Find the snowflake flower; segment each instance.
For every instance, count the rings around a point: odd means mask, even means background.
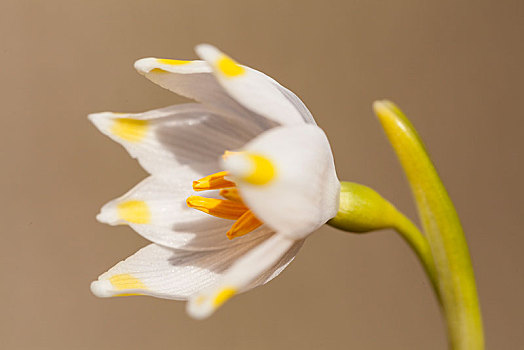
[[[92,293],[100,297],[131,295],[148,295],[167,299],[188,300],[188,312],[197,319],[206,317],[233,295],[266,283],[278,275],[293,259],[307,236],[337,214],[340,186],[335,171],[333,158],[327,138],[299,98],[265,74],[241,65],[210,45],[200,45],[195,49],[202,60],[186,61],[151,58],[139,59],[135,64],[136,70],[158,85],[198,102],[172,106],[137,114],[103,112],[89,115],[90,119],[100,131],[122,145],[151,175],[127,193],[103,206],[97,220],[112,225],[127,224],[152,243],[104,273],[91,286]]]

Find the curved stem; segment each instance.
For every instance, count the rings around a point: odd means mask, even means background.
[[[427,239],[413,222],[403,214],[397,210],[397,217],[392,226],[412,248],[421,262],[431,282],[433,289],[438,300],[441,301],[438,283],[438,278],[430,246]]]
[[[355,183],[342,181],[341,186],[339,210],[336,216],[328,222],[328,224],[348,232],[361,233],[390,228],[395,229],[414,251],[421,262],[430,280],[437,297],[440,301],[438,282],[435,265],[430,246],[428,240],[414,224],[392,204],[374,190],[366,186]]]

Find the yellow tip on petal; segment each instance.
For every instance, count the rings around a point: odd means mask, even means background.
[[[109,280],[111,284],[116,290],[120,290],[139,289],[145,290],[148,288],[138,279],[129,274],[117,274],[110,277]]]
[[[118,204],[117,208],[118,216],[121,219],[131,223],[140,224],[146,224],[150,222],[151,218],[151,214],[150,210],[148,206],[144,201],[136,200],[130,200]]]
[[[191,63],[193,61],[187,60],[182,60],[164,59],[157,59],[157,62],[161,64],[170,65],[174,65],[172,66],[179,65],[183,65]]]
[[[115,118],[111,131],[113,134],[127,141],[133,142],[137,142],[141,141],[144,137],[146,133],[148,126],[148,121],[128,118]]]
[[[223,158],[224,160],[233,155],[240,154],[243,152],[232,151],[226,150],[222,156],[222,160]]]
[[[222,55],[218,60],[216,64],[218,70],[224,75],[228,77],[235,77],[244,74],[245,70],[245,68],[241,66],[228,56]]]
[[[230,287],[224,287],[217,293],[213,301],[213,307],[218,308],[237,293],[237,289]]]
[[[276,177],[276,169],[271,160],[259,154],[243,152],[238,156],[231,156],[225,159],[226,164],[226,168],[231,167],[231,174],[240,178],[241,180],[254,185],[265,185],[271,182]]]

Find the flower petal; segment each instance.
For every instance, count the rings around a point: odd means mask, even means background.
[[[280,127],[265,132],[244,146],[243,151],[227,157],[223,162],[224,169],[230,173],[244,201],[260,220],[279,233],[297,239],[303,238],[336,215],[339,203],[340,184],[336,175],[332,153],[327,139],[324,133],[318,126],[304,125],[296,127]]]
[[[215,162],[225,150],[239,147],[263,130],[259,126],[247,120],[242,121],[220,115],[200,104],[192,103],[172,106],[136,114],[128,114],[107,112],[90,114],[89,118],[100,131],[125,147],[132,157],[137,159],[145,170],[153,174],[173,173],[175,167],[181,164],[189,164]]]
[[[162,298],[183,300],[196,293],[215,284],[229,267],[238,259],[251,249],[265,240],[265,237],[245,244],[211,252],[191,252],[172,249],[154,244],[150,244],[125,260],[121,261],[91,284],[91,290],[96,296],[103,297],[130,295],[148,295]]]
[[[254,113],[246,108],[231,97],[217,81],[212,73],[212,69],[206,61],[183,61],[153,58],[144,58],[135,62],[135,67],[138,72],[153,82],[177,94],[199,102],[220,113],[225,115],[238,117],[242,119],[248,120],[259,125],[262,129],[267,129],[275,125],[268,120]]]
[[[261,227],[248,235],[231,240],[228,239],[226,234],[235,221],[218,218],[188,207],[185,200],[195,193],[192,188],[192,180],[200,178],[199,172],[187,166],[181,166],[173,169],[173,177],[157,176],[151,176],[145,179],[126,194],[105,204],[96,218],[101,222],[113,225],[127,224],[146,239],[158,244],[173,248],[188,250],[213,250],[236,246],[273,232],[267,227]],[[217,191],[209,192],[213,195],[217,195]]]
[[[266,75],[253,69],[240,65],[211,45],[203,44],[196,47],[197,54],[211,65],[218,81],[230,95],[247,108],[256,113],[282,125],[291,125],[307,123],[314,123],[312,116],[302,102],[290,91],[284,88],[274,80]]]
[[[275,234],[235,262],[227,271],[216,284],[198,294],[191,297],[187,306],[188,313],[193,317],[199,319],[205,318],[209,316],[229,298],[238,293],[246,291],[262,281],[266,282],[273,278],[289,264],[300,248],[304,240],[295,241],[279,234]]]

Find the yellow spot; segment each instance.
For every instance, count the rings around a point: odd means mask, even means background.
[[[201,295],[200,295],[196,297],[195,302],[197,305],[201,305],[205,302],[206,298],[205,296]]]
[[[225,170],[205,177],[199,180],[193,182],[193,188],[195,191],[214,190],[223,188],[234,187],[236,183],[226,180],[225,178],[228,174]]]
[[[231,287],[225,287],[219,291],[215,297],[213,301],[213,306],[216,308],[220,306],[236,294],[236,289]]]
[[[169,73],[169,72],[160,68],[154,68],[150,70],[149,73]]]
[[[276,174],[276,170],[274,166],[271,161],[262,155],[250,153],[246,153],[245,156],[252,164],[252,171],[242,177],[243,180],[254,185],[264,185],[272,181]]]
[[[256,229],[263,224],[254,214],[251,210],[248,210],[235,222],[231,228],[227,233],[227,238],[231,239],[245,235],[251,232]]]
[[[241,203],[226,200],[196,196],[191,196],[187,198],[186,202],[189,207],[199,210],[203,212],[220,218],[229,219],[235,220],[241,217],[248,209]]]
[[[148,206],[144,201],[136,200],[130,200],[118,204],[117,209],[118,214],[119,218],[128,222],[138,224],[146,224],[150,222],[151,218],[151,213]]]
[[[109,280],[113,287],[117,290],[127,290],[132,289],[147,290],[148,288],[138,279],[129,274],[116,274],[109,278]],[[126,293],[122,294],[117,295],[119,296],[132,295],[140,295],[140,293]]]
[[[235,77],[241,75],[245,72],[245,68],[241,66],[232,59],[224,55],[218,59],[217,66],[218,70],[223,74],[228,77]]]
[[[146,294],[140,293],[120,293],[122,294],[117,294],[112,296],[114,297],[131,296],[141,296]]]
[[[146,133],[148,125],[148,121],[128,118],[115,118],[114,123],[111,130],[113,134],[127,141],[133,142],[137,142],[143,139]]]
[[[175,65],[183,65],[191,63],[193,61],[187,60],[182,60],[164,59],[157,59],[156,61],[161,64],[177,66]]]

